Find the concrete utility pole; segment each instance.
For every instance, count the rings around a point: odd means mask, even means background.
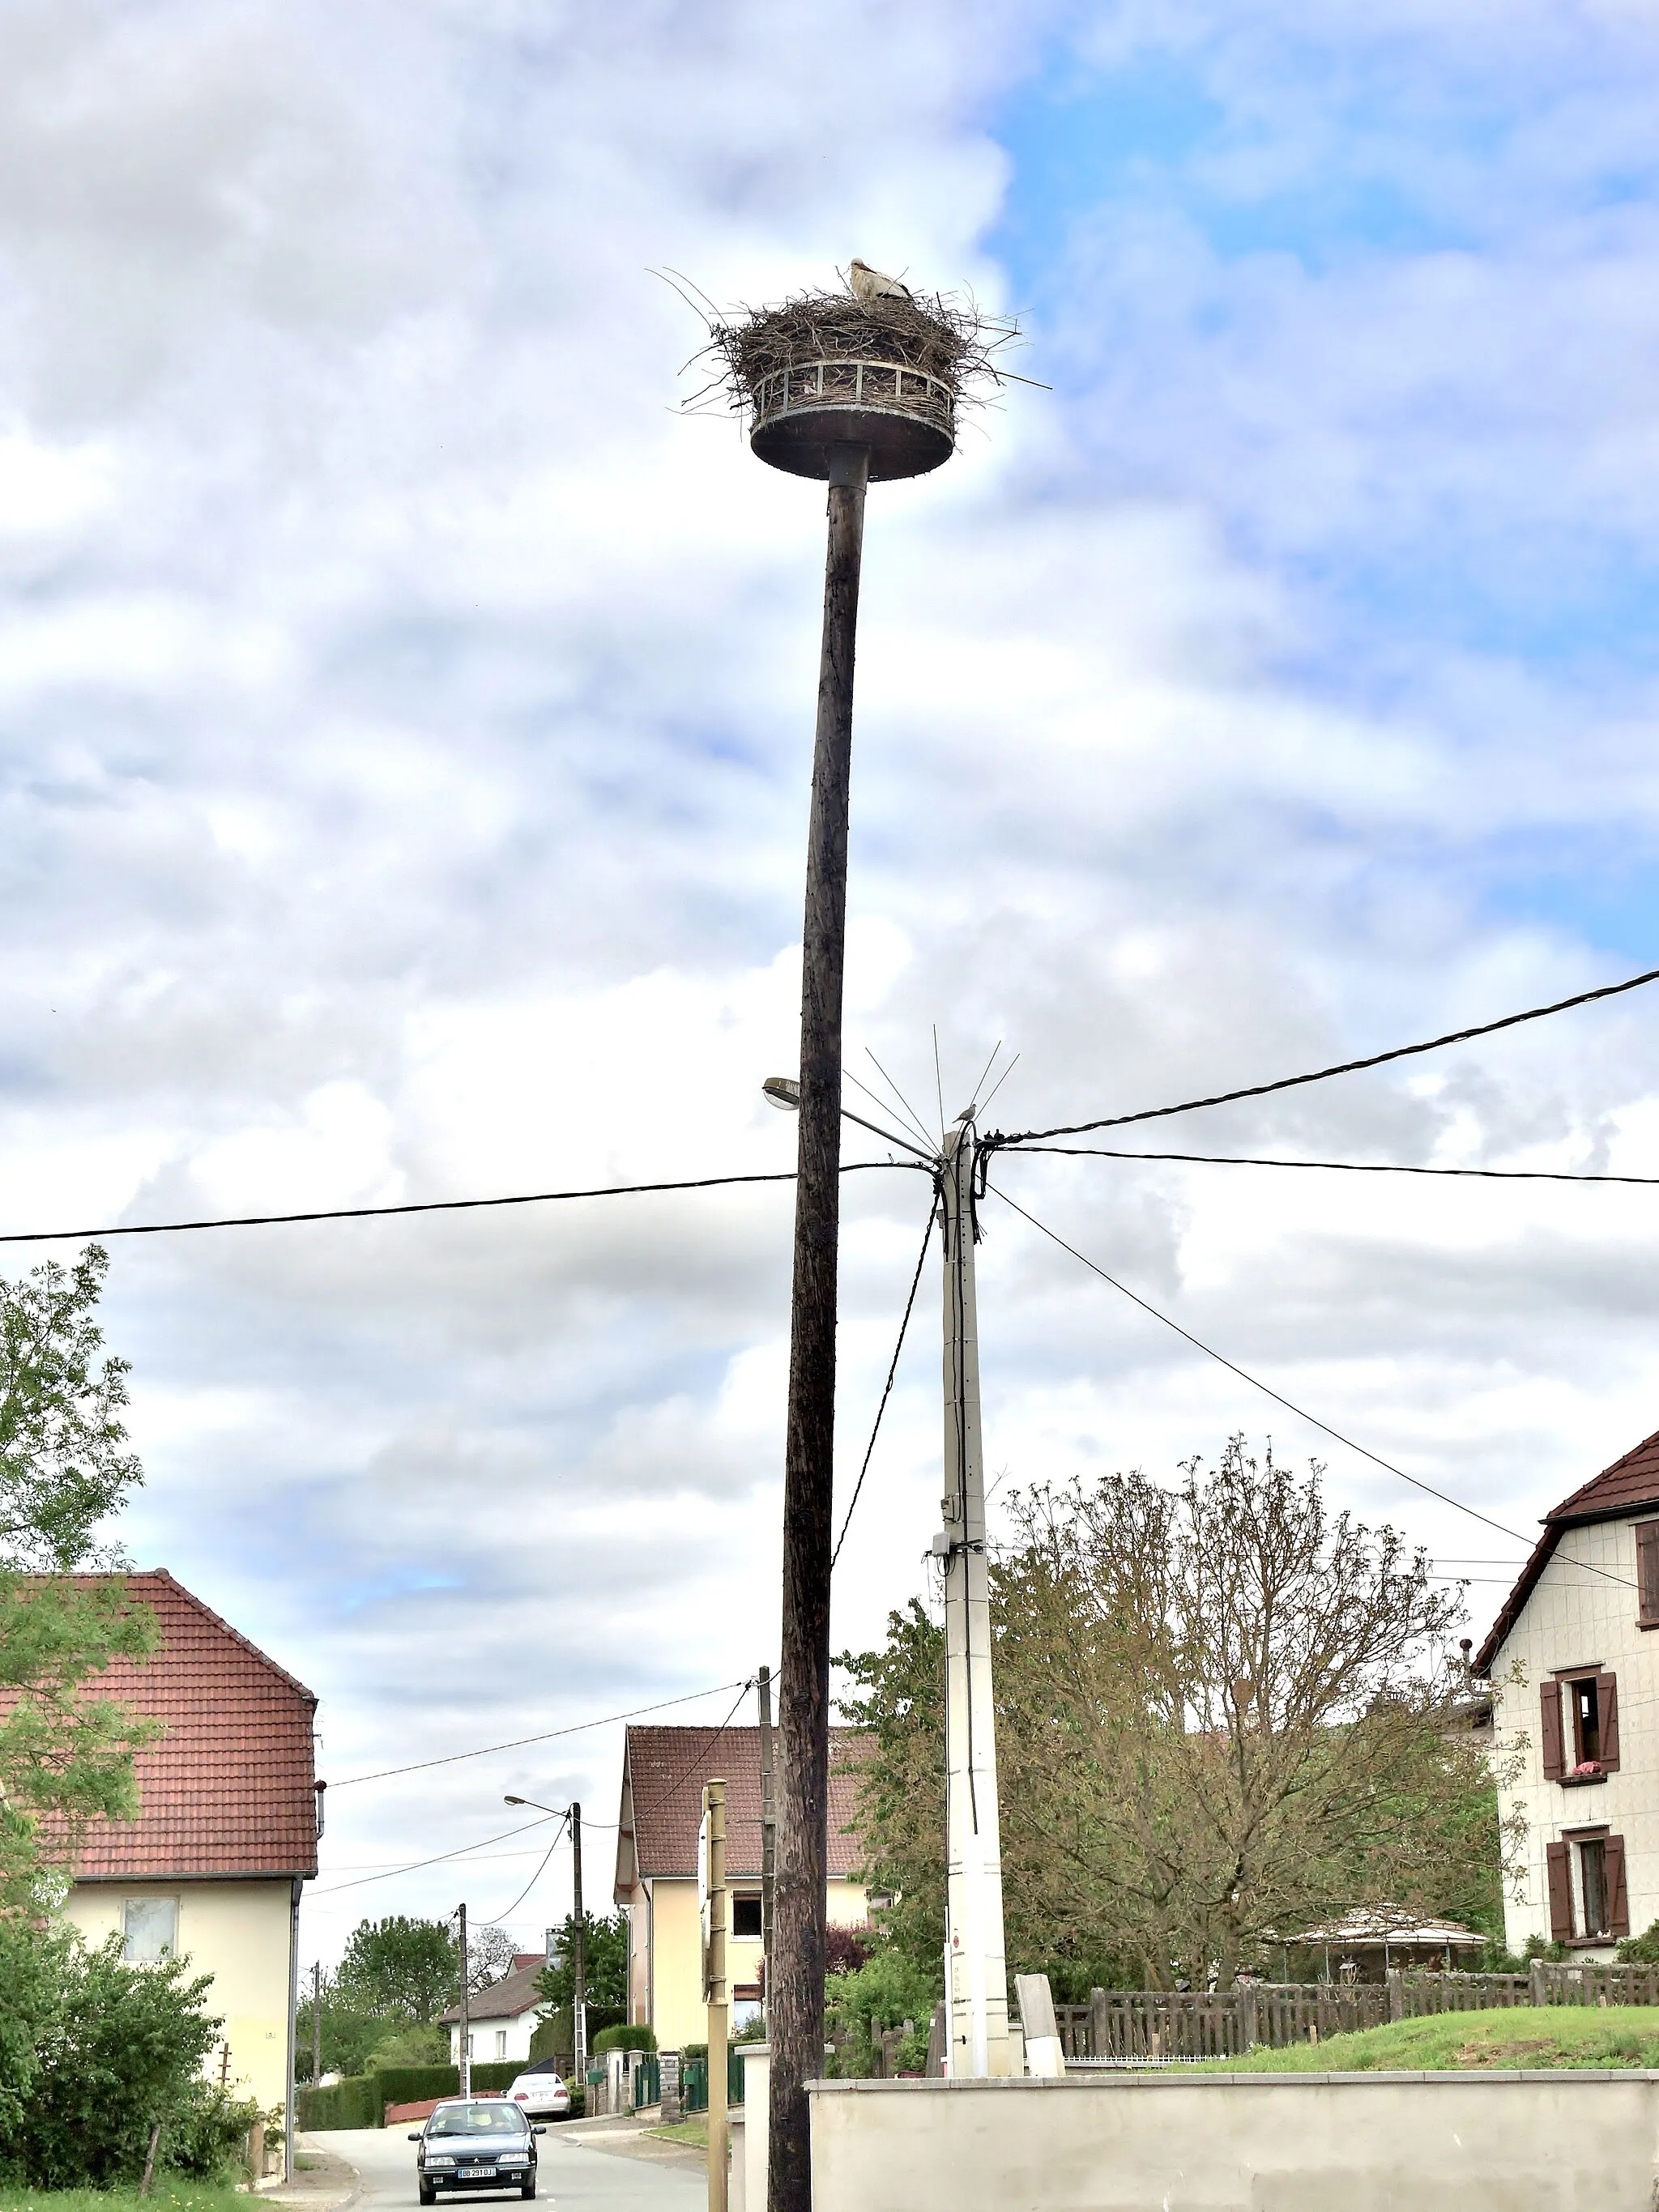
[[[313,1962],[313,2066],[312,2081],[314,2087],[320,2081],[321,2070],[321,1971],[320,1961]]]
[[[775,1867],[775,1815],[774,1798],[771,1676],[769,1668],[763,1664],[757,1674],[757,1695],[761,1792],[761,1842],[763,1972],[763,2019],[769,2019],[772,1990],[772,1941]]]
[[[705,1980],[708,2080],[708,2212],[727,2212],[728,2154],[727,2069],[728,1988],[726,1967],[727,1905],[725,1866],[725,1780],[710,1778],[704,1785],[702,1811],[706,1926]]]
[[[975,1126],[964,1116],[946,1138],[940,1187],[944,1231],[944,1529],[933,1547],[944,1560],[946,1663],[947,1856],[946,1940],[947,2072],[952,2079],[1007,2075],[1010,2067],[991,1648],[975,1274]]]
[[[458,2059],[459,2094],[470,2097],[471,2089],[470,2043],[470,1960],[466,1906],[464,1902],[458,1908],[460,1984]]]
[[[585,2087],[587,2060],[587,2042],[586,2014],[585,1922],[583,1900],[580,1810],[580,1802],[572,1802],[568,1815],[573,1849],[573,2069],[577,2085]]]

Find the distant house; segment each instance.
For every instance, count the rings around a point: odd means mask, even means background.
[[[711,1728],[629,1727],[625,1741],[614,1899],[629,1920],[629,2020],[652,2025],[662,2049],[704,2039],[707,2022],[702,1988],[697,1865],[702,1783],[716,1777],[726,1780],[726,1863],[732,1895],[728,1961],[735,2026],[758,2004],[762,1990],[760,1735],[757,1727]],[[831,1734],[826,1902],[831,1924],[860,1927],[867,1919],[866,1892],[853,1875],[864,1856],[856,1826],[858,1731],[836,1728]]]
[[[1574,1492],[1544,1517],[1543,1534],[1472,1664],[1492,1685],[1494,1754],[1503,1814],[1522,1815],[1526,1826],[1525,1873],[1505,1899],[1507,1943],[1518,1951],[1534,1935],[1605,1959],[1619,1939],[1659,1919],[1659,1639],[1647,1640],[1659,1627],[1659,1434],[1653,1435]]]
[[[297,1963],[297,1917],[302,1884],[317,1871],[317,1802],[313,1784],[314,1695],[162,1570],[124,1577],[128,1594],[155,1612],[161,1648],[143,1664],[118,1658],[93,1680],[92,1689],[165,1723],[166,1735],[136,1756],[141,1811],[135,1822],[94,1821],[76,1858],[64,1914],[94,1945],[118,1932],[127,1959],[140,1962],[180,1953],[212,1981],[208,2006],[224,2016],[223,2040],[205,2069],[268,2110],[288,2100],[291,2060],[291,2006]],[[88,1588],[106,1577],[75,1577]]]
[[[471,1998],[468,2009],[468,2057],[471,2063],[501,2063],[528,2059],[533,2030],[550,2008],[548,2001],[534,1986],[547,1961],[544,1953],[515,1954],[510,1973]],[[459,2064],[460,2055],[460,2015],[459,2005],[441,2014],[440,2024],[448,2028],[452,2063]]]

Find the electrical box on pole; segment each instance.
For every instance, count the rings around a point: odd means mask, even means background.
[[[946,1934],[947,2074],[954,2079],[1006,2076],[1010,2071],[1006,1987],[975,1279],[975,1140],[972,1120],[963,1119],[946,1138],[940,1185],[944,1237],[944,1528],[933,1547],[944,1567],[946,1666],[947,1859]]]

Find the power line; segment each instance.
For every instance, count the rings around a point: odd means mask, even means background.
[[[331,1791],[453,1763],[563,1737],[626,1721],[719,1693],[734,1686],[744,1691],[750,1685],[729,1682],[653,1703],[644,1707],[562,1727],[523,1738],[441,1756],[403,1766],[351,1777],[331,1784]]]
[[[568,1811],[561,1819],[560,1826],[533,1875],[510,1905],[502,1911],[489,1917],[493,1922],[505,1921],[516,1911],[540,1880],[560,1840],[568,1826],[569,1816]]]
[[[891,1389],[931,1240],[935,1215],[934,1207],[931,1206],[916,1265],[889,1368],[860,1474],[832,1553],[831,1572],[836,1565],[862,1489]]]
[[[377,1882],[429,1866],[466,1856],[489,1845],[545,1824],[545,1817],[559,1817],[550,1815],[475,1844],[389,1870],[386,1873],[367,1875],[353,1881],[317,1890],[312,1893],[319,1897]]]
[[[1209,1346],[1111,1275],[1002,1191],[988,1183],[987,1187],[1035,1228],[1122,1295],[1231,1372],[1334,1440],[1415,1488],[1526,1547],[1527,1537],[1395,1465],[1301,1407]],[[1628,1579],[1583,1561],[1574,1563],[1625,1587],[1637,1587]]]
[[[1659,978],[1659,968],[1618,982],[1425,1041],[1307,1073],[1158,1109],[1094,1119],[1080,1124],[1007,1134],[994,1132],[982,1139],[981,1149],[991,1150],[1040,1142],[1047,1139],[1150,1121],[1216,1105],[1264,1096],[1433,1051],[1638,988]]]
[[[48,1231],[0,1232],[0,1244],[136,1237],[236,1227],[422,1214],[442,1212],[496,1208],[612,1196],[665,1193],[743,1185],[795,1182],[795,1170],[536,1192],[488,1198],[404,1203]],[[842,1163],[842,1172],[909,1167],[908,1161]]]
[[[1098,1147],[1063,1146],[1034,1143],[1019,1147],[1030,1153],[1071,1157],[1102,1157],[1117,1159],[1219,1164],[1243,1164],[1367,1174],[1387,1174],[1648,1186],[1659,1186],[1659,1176],[1548,1170],[1529,1170],[1285,1158],[1266,1156],[1203,1155],[1187,1152],[1150,1152]]]

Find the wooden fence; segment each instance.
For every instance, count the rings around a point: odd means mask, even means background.
[[[1227,1993],[1095,1990],[1088,2005],[1055,2005],[1056,2023],[1066,2057],[1112,2063],[1176,2061],[1240,2054],[1259,2045],[1278,2047],[1430,2014],[1531,2005],[1659,2005],[1659,1967],[1534,1962],[1528,1974],[1390,1972],[1382,1984],[1246,1984]]]

